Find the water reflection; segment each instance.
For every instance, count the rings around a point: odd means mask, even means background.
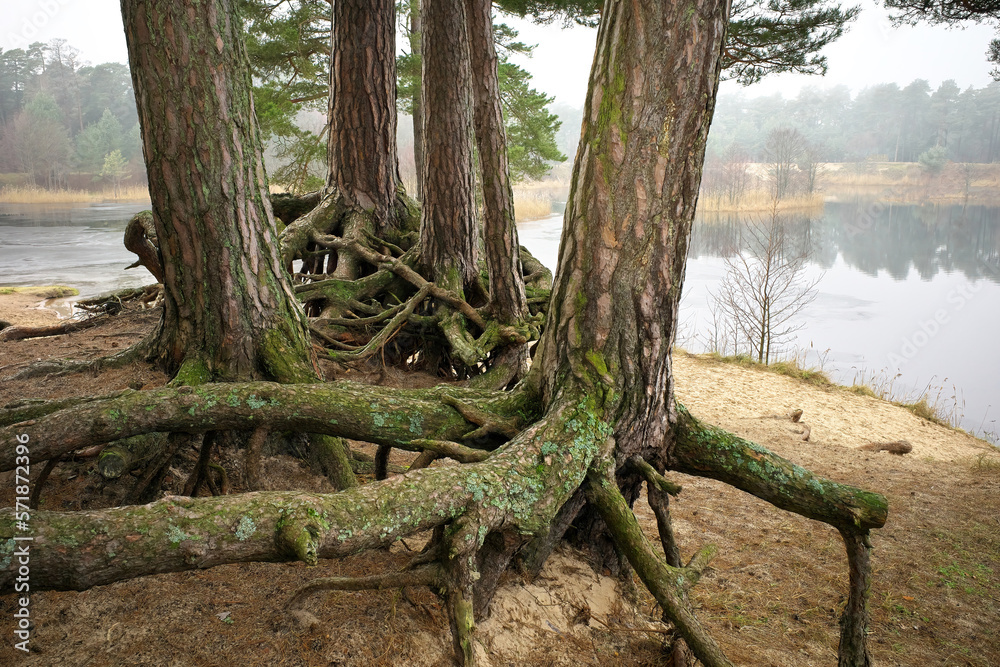
[[[828,203],[823,214],[779,213],[789,243],[795,251],[806,251],[813,263],[824,269],[832,268],[839,258],[849,267],[875,278],[882,270],[895,280],[905,280],[914,269],[922,280],[929,280],[939,273],[959,272],[970,280],[986,279],[1000,284],[1000,210],[994,207],[976,206],[936,206],[894,205],[860,199],[852,202]],[[735,251],[747,214],[699,216],[693,228],[689,257],[726,257]]]

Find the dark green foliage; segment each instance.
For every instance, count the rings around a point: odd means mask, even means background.
[[[513,182],[529,179],[539,179],[548,174],[551,162],[561,162],[567,159],[558,148],[556,138],[562,124],[557,115],[547,109],[554,99],[531,88],[531,74],[509,60],[508,55],[513,53],[530,54],[532,48],[517,40],[518,32],[504,24],[494,24],[499,63],[498,70],[507,141],[510,175]],[[419,58],[410,53],[400,56],[397,62],[399,108],[404,113],[412,113],[414,95],[418,93],[420,63]]]
[[[919,156],[918,161],[923,169],[932,174],[940,173],[943,169],[947,162],[947,150],[942,146],[938,145],[931,148],[926,151]]]
[[[515,182],[525,179],[540,179],[549,172],[551,162],[561,162],[567,159],[559,150],[556,144],[556,137],[562,123],[555,114],[549,112],[547,106],[554,100],[530,87],[531,75],[520,67],[507,61],[502,55],[499,67],[499,77],[508,144],[508,156],[511,179]]]
[[[822,48],[842,36],[848,23],[858,15],[859,7],[842,9],[840,4],[825,0],[736,0],[732,7],[724,63],[724,78],[737,80],[744,85],[755,83],[768,74],[792,71],[811,74],[825,74],[826,58],[818,53]],[[501,10],[520,17],[528,17],[539,23],[550,23],[559,18],[565,24],[596,25],[600,18],[602,2],[595,0],[500,0],[494,3]]]
[[[255,83],[254,100],[258,121],[264,138],[294,134],[295,117],[301,109],[325,110],[329,91],[330,4],[319,0],[296,0],[271,3],[258,0],[243,0],[238,4],[245,26],[244,37]]]
[[[0,171],[33,173],[38,185],[65,185],[65,177],[71,170],[98,175],[108,154],[120,149],[124,158],[142,163],[134,96],[128,67],[119,63],[105,63],[94,66],[80,66],[77,51],[63,40],[53,40],[49,43],[33,43],[26,50],[16,49],[0,53],[0,131],[3,135],[3,148],[0,152]]]
[[[934,23],[952,23],[964,21],[980,22],[1000,17],[1000,1],[996,0],[884,0],[885,7],[893,11],[893,19],[899,23],[914,24],[923,21]]]
[[[120,63],[104,63],[99,65],[82,67],[76,72],[80,82],[82,119],[85,126],[101,121],[106,111],[110,111],[123,128],[131,128],[137,121],[137,116],[131,78],[128,66]]]
[[[88,126],[76,137],[76,150],[78,165],[83,170],[96,173],[100,171],[107,155],[112,152],[123,148],[125,141],[125,136],[121,123],[109,109],[105,109],[99,121]]]
[[[589,26],[596,26],[600,17],[600,12],[603,4],[602,0],[497,0],[493,4],[503,11],[523,18],[528,17],[538,23],[550,23],[558,19],[565,25],[576,23]]]
[[[860,10],[857,6],[845,9],[826,0],[769,0],[765,3],[748,0],[737,0],[733,6],[724,61],[724,78],[736,80],[745,85],[755,83],[768,74],[790,71],[811,74],[826,74],[826,57],[819,53],[822,48],[843,35],[847,24],[855,18]]]
[[[329,67],[331,12],[329,3],[318,0],[285,0],[273,3],[256,0],[243,0],[238,4],[245,27],[244,37],[254,80],[254,104],[263,139],[270,144],[280,165],[269,173],[270,180],[295,192],[302,192],[321,187],[325,173],[326,146],[322,136],[299,125],[300,114],[309,111],[325,113],[329,94]]]

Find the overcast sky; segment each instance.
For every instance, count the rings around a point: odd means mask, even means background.
[[[927,79],[934,88],[946,79],[955,79],[961,88],[986,86],[991,80],[984,52],[994,33],[988,26],[972,26],[964,30],[927,26],[893,28],[882,9],[875,6],[871,0],[863,0],[863,11],[846,36],[826,49],[830,67],[826,77],[783,75],[769,78],[746,90],[751,95],[779,92],[794,97],[803,86],[824,87],[843,84],[855,91],[874,84],[894,81],[904,85],[917,78]],[[94,64],[110,61],[127,62],[127,56],[118,0],[0,0],[4,20],[0,32],[0,47],[7,49],[22,47],[31,42],[62,38],[81,51],[81,59]],[[583,105],[597,31],[584,28],[561,29],[558,25],[540,27],[523,21],[508,21],[522,31],[523,40],[537,45],[534,58],[521,62],[534,76],[536,88],[556,97],[557,102],[579,107]],[[737,90],[736,84],[729,83],[724,89]]]

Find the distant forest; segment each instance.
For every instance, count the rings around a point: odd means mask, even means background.
[[[793,100],[777,95],[752,97],[743,91],[720,95],[708,144],[708,165],[734,159],[756,162],[769,162],[767,139],[774,130],[793,130],[814,162],[916,162],[928,156],[960,162],[990,163],[1000,161],[1000,83],[962,90],[950,79],[934,89],[924,80],[917,80],[902,88],[894,83],[875,85],[854,94],[844,85],[827,89],[805,88]],[[114,178],[145,182],[137,116],[128,66],[120,63],[82,64],[78,51],[62,39],[46,43],[35,43],[26,49],[0,50],[0,184],[31,184],[51,188],[90,188]],[[572,156],[578,136],[581,110],[558,104],[552,108],[564,121],[557,140],[564,152]]]
[[[708,157],[713,160],[725,159],[727,154],[744,153],[751,162],[768,162],[767,138],[773,130],[794,130],[803,138],[814,160],[820,162],[917,162],[930,151],[955,162],[990,163],[1000,161],[1000,83],[993,83],[983,88],[961,90],[953,80],[944,81],[935,91],[926,80],[916,80],[903,88],[894,83],[881,84],[864,89],[853,96],[845,85],[827,89],[805,88],[792,100],[778,95],[751,97],[742,92],[719,95],[709,140]]]
[[[93,66],[81,64],[78,50],[61,40],[53,40],[47,44],[33,43],[26,49],[0,50],[0,176],[0,184],[33,184],[50,188],[91,188],[96,181],[119,180],[123,177],[145,178],[136,108],[128,66],[120,63],[105,63]],[[9,174],[21,174],[20,180]]]

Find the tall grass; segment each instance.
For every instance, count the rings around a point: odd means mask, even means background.
[[[779,200],[775,206],[773,193],[768,190],[748,190],[735,201],[731,201],[724,193],[703,193],[699,196],[698,209],[702,212],[765,212],[797,210],[822,210],[824,203],[823,196],[817,192],[810,194],[800,194],[788,196]]]
[[[0,203],[33,204],[70,203],[85,203],[111,201],[133,201],[140,202],[149,200],[148,189],[144,186],[130,186],[120,188],[116,198],[113,188],[109,188],[96,192],[81,190],[50,190],[29,186],[7,186],[0,189]]]
[[[810,384],[821,386],[830,386],[832,382],[823,370],[804,366],[795,358],[773,361],[768,364],[757,361],[747,354],[725,355],[716,351],[707,353],[707,357],[715,361],[737,365],[743,367],[769,371],[778,374],[801,380]]]
[[[518,189],[514,191],[514,201],[515,221],[519,222],[538,219],[545,217],[551,214],[553,201],[548,195],[528,192]]]
[[[959,425],[964,418],[965,406],[964,398],[954,384],[949,386],[946,378],[938,385],[933,378],[920,389],[907,389],[896,384],[902,374],[890,372],[887,368],[879,371],[857,367],[852,384],[848,389],[854,393],[881,399],[892,403],[909,411],[918,417],[939,425],[958,430],[962,430]]]

